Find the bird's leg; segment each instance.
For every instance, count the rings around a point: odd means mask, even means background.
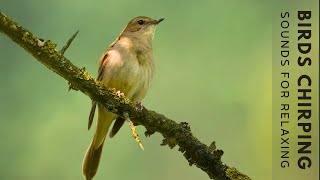
[[[140,111],[141,112],[142,111],[144,107],[141,102],[137,102],[135,106],[136,106],[136,110]]]
[[[129,123],[132,133],[133,136],[136,141],[140,146],[143,151],[144,149],[144,148],[140,139],[139,136],[136,131],[136,127],[130,119],[129,116],[129,114],[125,112],[123,115],[126,121]]]

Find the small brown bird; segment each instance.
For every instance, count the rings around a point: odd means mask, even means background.
[[[122,93],[134,103],[140,102],[146,95],[152,81],[155,67],[154,66],[152,42],[157,24],[158,24],[164,19],[155,20],[147,17],[139,16],[132,19],[118,37],[107,49],[100,59],[97,79],[105,84],[109,87],[118,90]],[[97,102],[93,101],[91,111],[89,116],[88,129],[90,129],[94,116],[96,106],[98,106],[98,119],[94,136],[92,142],[88,148],[83,161],[82,170],[84,177],[88,180],[92,180],[97,171],[105,138],[109,128],[113,120],[116,120],[109,135],[112,138],[119,130],[125,121],[126,120],[108,111]]]

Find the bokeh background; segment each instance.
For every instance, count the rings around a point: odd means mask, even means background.
[[[140,15],[166,19],[159,26],[155,35],[154,46],[156,73],[152,86],[143,103],[146,107],[161,113],[177,121],[187,121],[191,126],[194,135],[207,145],[216,140],[217,147],[224,150],[223,162],[240,170],[254,179],[264,180],[271,179],[271,60],[271,30],[271,1],[238,1],[234,0],[228,1],[148,1],[144,0],[126,1],[103,0],[87,1],[57,0],[53,1],[33,0],[0,0],[0,10],[17,21],[43,39],[49,39],[58,44],[60,49],[75,31],[80,30],[80,33],[66,53],[67,58],[80,67],[84,67],[96,77],[98,60],[104,51],[113,41],[131,18]],[[89,98],[80,92],[72,91],[68,92],[67,82],[46,68],[1,33],[0,38],[0,163],[0,179],[33,180],[82,179],[81,170],[82,159],[93,135],[93,131],[87,132],[87,119],[91,104]],[[183,179],[190,180],[199,179],[208,179],[208,175],[194,166],[190,167],[179,150],[161,146],[162,135],[156,134],[148,138],[143,137],[144,127],[138,129],[146,150],[141,150],[132,137],[129,126],[125,125],[113,140],[107,138],[100,167],[95,179],[138,179],[142,180]]]

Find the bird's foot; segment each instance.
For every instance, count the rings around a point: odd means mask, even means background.
[[[135,106],[136,106],[136,110],[140,112],[144,109],[144,107],[141,102],[137,102]]]
[[[124,97],[124,93],[123,93],[118,90],[116,93],[116,94],[119,98]]]

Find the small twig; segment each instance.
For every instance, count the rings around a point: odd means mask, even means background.
[[[74,35],[73,33],[73,35],[68,41],[64,47],[59,51],[63,56],[65,52],[71,44],[79,32],[78,30]]]
[[[136,131],[136,127],[130,119],[129,116],[129,114],[125,112],[123,116],[124,116],[125,119],[128,123],[131,129],[132,133],[133,136],[136,141],[140,146],[143,151],[144,149],[144,148],[139,136]]]
[[[65,45],[59,52],[60,52],[63,56],[65,52],[69,47],[79,32],[79,31],[80,30],[76,31],[77,32],[70,37],[68,41]],[[72,89],[76,91],[78,91],[78,89],[72,85],[72,83],[68,81],[68,85],[69,87],[68,91],[70,91]]]

